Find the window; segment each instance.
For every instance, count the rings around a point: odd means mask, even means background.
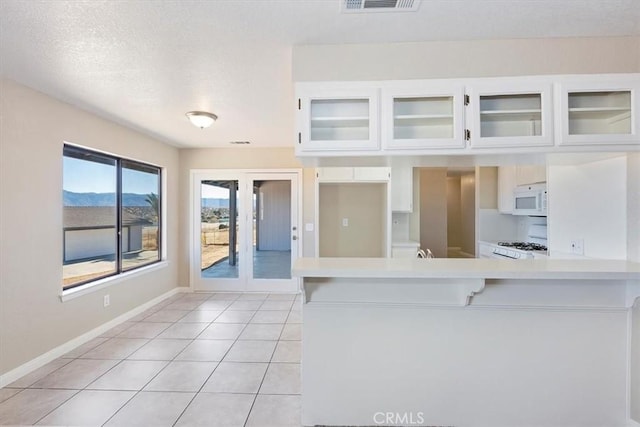
[[[161,171],[158,167],[87,150],[76,146],[64,145],[63,157],[63,289],[70,289],[98,279],[114,275],[160,261],[161,257]]]

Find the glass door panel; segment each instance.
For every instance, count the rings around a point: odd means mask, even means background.
[[[238,236],[240,231],[238,195],[238,180],[202,180],[200,184],[200,264],[201,278],[239,278],[240,259],[239,242]]]
[[[253,184],[253,213],[252,217],[253,227],[253,240],[252,244],[253,262],[253,279],[291,279],[291,256],[292,238],[296,235],[292,235],[291,210],[291,180],[255,180]]]

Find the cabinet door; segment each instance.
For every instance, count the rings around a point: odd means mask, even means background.
[[[469,111],[470,116],[467,122],[470,127],[470,144],[472,148],[483,148],[549,146],[553,145],[552,100],[552,92],[550,83],[528,85],[524,83],[509,83],[487,82],[468,87],[470,99]]]
[[[409,213],[413,211],[413,167],[393,167],[391,170],[392,211],[397,212],[407,212]]]
[[[364,150],[379,150],[378,119],[378,89],[368,89],[329,91],[318,89],[311,93],[301,89],[298,93],[298,126],[297,143],[299,152],[312,151],[345,150],[359,151]]]
[[[382,102],[381,125],[384,149],[410,149],[421,150],[426,149],[461,148],[465,147],[464,130],[464,94],[462,85],[437,85],[424,83],[420,84],[413,83],[413,88],[382,88]]]
[[[560,144],[564,145],[613,144],[640,144],[640,137],[638,129],[640,118],[638,110],[640,86],[640,75],[635,75],[635,79],[627,76],[616,77],[615,82],[595,77],[588,81],[560,83],[558,87],[560,110],[558,121],[561,125],[560,134]]]

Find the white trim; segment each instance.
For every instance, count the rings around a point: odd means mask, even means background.
[[[0,389],[22,377],[69,352],[79,346],[99,336],[108,330],[136,316],[149,308],[174,295],[183,292],[188,292],[188,288],[182,287],[177,287],[105,323],[56,347],[49,351],[23,364],[12,370],[0,375]]]
[[[169,266],[169,261],[161,261],[153,264],[119,274],[94,281],[78,287],[62,291],[60,295],[61,302],[65,302],[96,291],[106,288],[124,281],[152,271],[165,268]]]

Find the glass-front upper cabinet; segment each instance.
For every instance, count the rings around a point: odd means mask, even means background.
[[[464,128],[464,91],[462,85],[422,84],[411,83],[411,88],[391,87],[382,89],[382,124],[381,122],[383,149],[424,149],[461,148],[465,147]]]
[[[638,123],[639,119],[638,108],[640,85],[637,78],[627,78],[621,75],[614,83],[593,77],[588,81],[579,82],[575,81],[559,85],[560,109],[561,116],[558,120],[561,124],[561,130],[559,139],[561,144],[570,145],[605,144],[640,144],[640,136],[638,132]]]
[[[376,150],[380,148],[378,130],[378,89],[365,88],[359,89],[328,89],[320,87],[315,89],[301,85],[297,86],[298,103],[296,144],[299,151],[362,150]]]
[[[534,84],[529,85],[523,82],[513,83],[506,81],[500,81],[473,85],[468,88],[470,117],[468,121],[470,128],[467,136],[470,140],[471,147],[517,147],[548,146],[553,145],[552,87],[550,83]]]

